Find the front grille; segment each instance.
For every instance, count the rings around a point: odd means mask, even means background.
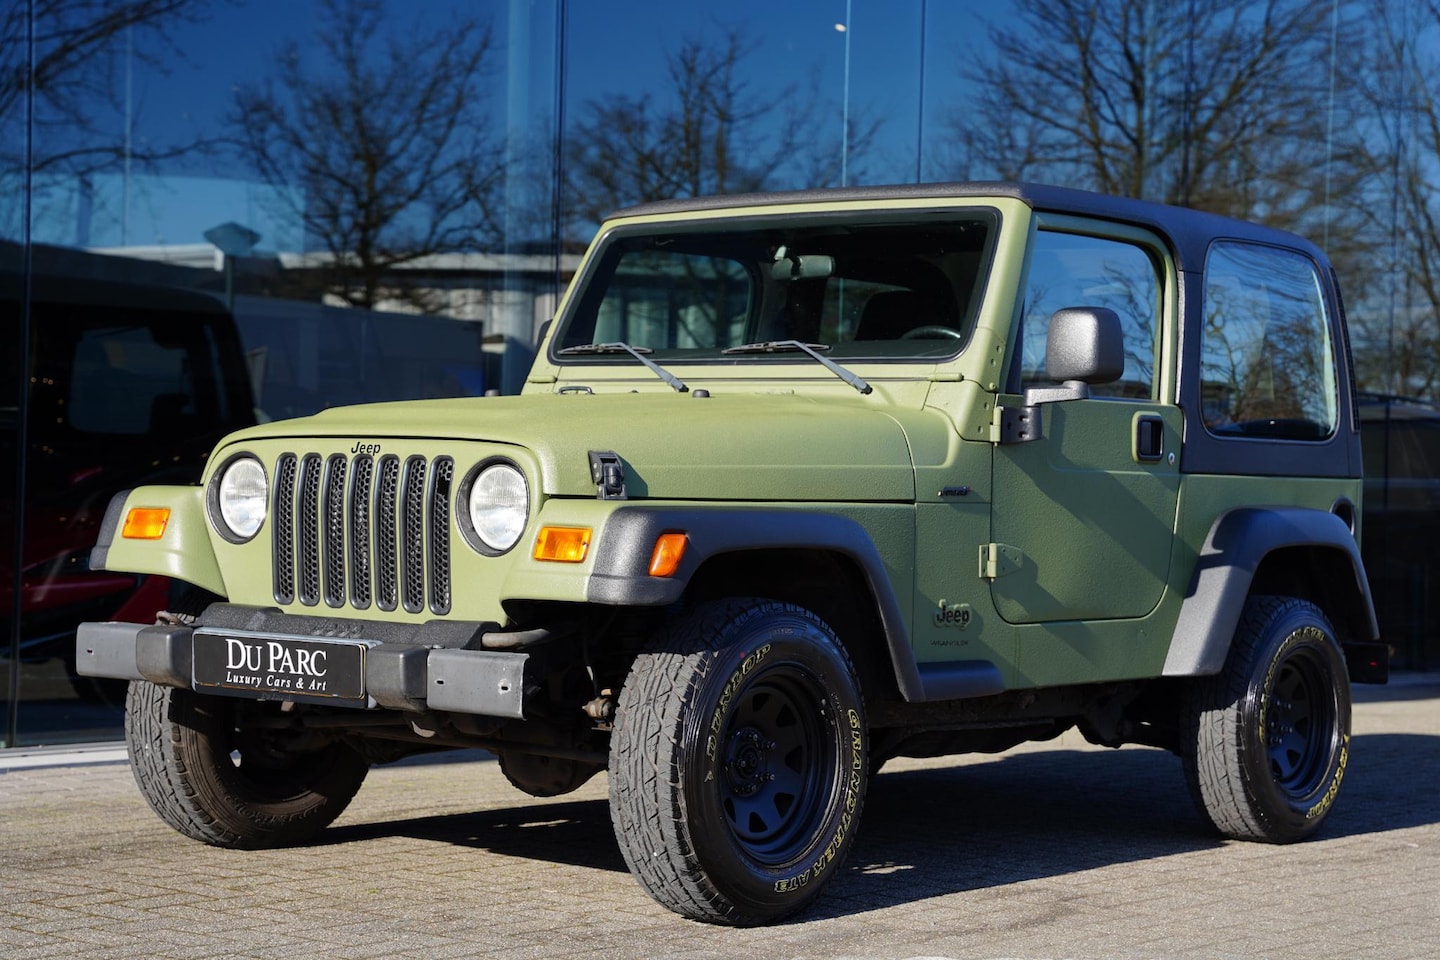
[[[451,459],[357,455],[284,454],[279,457],[274,470],[274,596],[278,602],[366,609],[372,605],[386,611],[402,608],[410,613],[448,614],[451,603],[450,564],[450,500],[454,471]]]

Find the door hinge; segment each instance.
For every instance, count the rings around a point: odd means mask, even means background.
[[[1043,425],[1041,405],[1024,405],[1012,407],[998,406],[994,409],[989,439],[993,444],[1017,444],[1041,439],[1043,435]]]
[[[1005,544],[993,542],[979,546],[979,578],[993,580],[1020,569],[1024,560],[1024,554],[1020,549]]]

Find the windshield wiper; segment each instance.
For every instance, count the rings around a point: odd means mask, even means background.
[[[688,392],[688,386],[676,377],[643,355],[654,351],[650,347],[634,347],[624,342],[610,342],[578,345],[557,350],[557,355],[578,355],[616,353],[628,353],[638,360],[658,377],[678,392]]]
[[[726,355],[754,353],[801,352],[809,355],[863,395],[867,395],[872,392],[872,387],[864,379],[824,356],[818,351],[831,349],[827,344],[809,344],[792,339],[751,343],[725,349],[720,352]]]

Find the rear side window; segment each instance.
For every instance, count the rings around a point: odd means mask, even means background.
[[[1312,261],[1298,252],[1260,245],[1228,241],[1212,244],[1206,263],[1202,359],[1202,415],[1207,428],[1215,435],[1322,440],[1335,431],[1338,405],[1335,350],[1321,281]]]

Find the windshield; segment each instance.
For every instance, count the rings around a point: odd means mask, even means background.
[[[937,359],[958,354],[972,331],[992,245],[996,215],[988,211],[946,212],[946,218],[897,223],[830,219],[779,225],[773,220],[670,228],[669,233],[620,231],[612,236],[555,341],[554,354],[595,343],[620,342],[642,350],[659,363],[716,361],[726,349],[771,341],[797,341],[824,349],[831,359]],[[805,361],[793,352],[747,351],[724,355],[726,362]],[[632,359],[598,351],[565,355],[562,361],[633,363]]]

